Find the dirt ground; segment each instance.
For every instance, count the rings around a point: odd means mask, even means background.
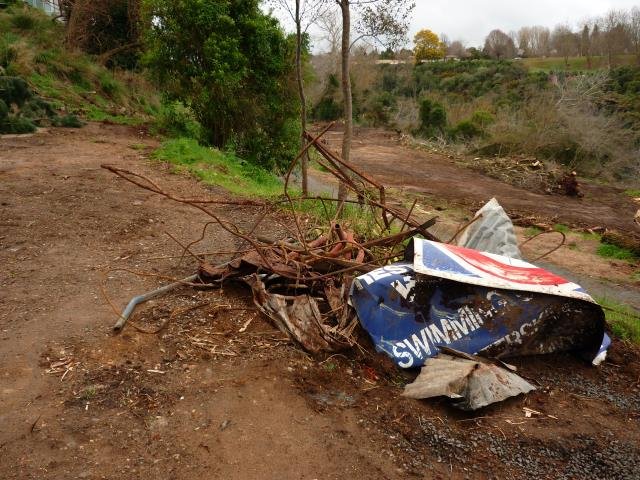
[[[361,128],[356,130],[352,153],[352,160],[375,177],[389,185],[451,201],[466,206],[480,206],[493,197],[497,197],[510,215],[529,215],[560,223],[590,228],[597,227],[613,228],[625,231],[640,233],[640,227],[634,221],[634,215],[640,206],[623,193],[624,189],[588,182],[581,179],[584,198],[574,198],[558,195],[548,195],[542,192],[527,191],[492,178],[480,175],[471,169],[462,168],[446,155],[427,152],[402,146],[398,135],[379,129]],[[336,129],[325,136],[330,145],[339,151],[342,132]]]
[[[539,390],[470,415],[451,408],[446,400],[415,401],[399,396],[416,372],[400,372],[361,338],[362,349],[314,359],[291,343],[254,309],[247,291],[229,285],[223,290],[197,290],[185,287],[143,306],[121,336],[110,333],[116,317],[103,292],[118,311],[134,295],[193,273],[196,264],[189,258],[179,259],[182,250],[165,232],[185,243],[196,239],[206,219],[202,213],[143,192],[99,167],[107,162],[147,174],[184,196],[225,195],[146,159],[156,142],[144,130],[93,123],[79,130],[53,129],[33,135],[0,138],[0,383],[0,479],[213,478],[246,479],[497,478],[640,478],[640,354],[633,348],[615,341],[608,362],[596,370],[568,354],[514,360],[522,375],[537,385]],[[213,228],[196,249],[200,252],[232,250],[240,246],[235,239]],[[260,213],[249,207],[225,208],[216,212],[246,226]],[[159,334],[143,333],[135,328],[152,329],[171,319]],[[474,189],[492,180],[474,175]],[[523,406],[540,412],[527,419]],[[272,234],[281,229],[275,220]]]

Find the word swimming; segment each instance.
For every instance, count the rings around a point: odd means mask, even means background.
[[[448,345],[469,335],[480,328],[485,323],[482,314],[486,317],[493,317],[493,311],[486,312],[476,312],[464,305],[458,312],[457,318],[443,318],[431,323],[410,337],[394,344],[392,348],[393,355],[397,360],[398,365],[403,368],[410,368],[416,363],[416,359],[422,360],[437,352],[437,345]],[[417,317],[423,316],[419,312]]]

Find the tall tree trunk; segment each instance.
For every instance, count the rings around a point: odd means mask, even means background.
[[[352,104],[352,97],[350,75],[350,0],[340,0],[340,4],[342,15],[342,42],[341,49],[342,71],[342,82],[344,113],[344,130],[342,148],[342,157],[345,162],[350,162],[350,155],[353,131]],[[347,189],[345,184],[341,183],[339,187],[338,197],[341,201],[347,198]]]
[[[82,49],[84,48],[88,38],[88,23],[90,16],[88,13],[90,8],[90,4],[89,0],[77,0],[72,3],[70,1],[67,5],[67,12],[68,16],[67,20],[65,42],[68,47],[72,49]]]
[[[296,37],[296,71],[298,87],[298,91],[301,104],[301,143],[304,148],[306,141],[305,136],[307,115],[306,106],[306,98],[304,90],[302,63],[302,36],[300,10],[300,0],[296,0],[295,9]],[[309,157],[307,152],[301,157],[302,183],[302,191],[304,196],[308,195],[308,171]]]

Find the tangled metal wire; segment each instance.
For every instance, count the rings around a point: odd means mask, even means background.
[[[280,327],[310,351],[336,350],[352,343],[356,319],[347,301],[352,280],[358,274],[371,271],[403,257],[405,240],[419,234],[428,239],[439,241],[426,230],[435,223],[436,217],[422,223],[413,216],[415,201],[410,210],[388,203],[384,186],[344,161],[319,140],[334,124],[330,124],[316,136],[305,133],[308,142],[291,163],[284,178],[284,197],[273,201],[185,198],[165,190],[151,179],[138,173],[111,165],[101,165],[107,170],[141,188],[182,204],[188,205],[206,214],[211,220],[205,224],[199,239],[183,246],[183,253],[189,253],[199,261],[198,277],[201,284],[214,284],[233,279],[240,280],[251,286],[256,305]],[[291,175],[298,161],[313,146],[322,158],[318,163],[348,188],[351,198],[341,199],[318,196],[292,196],[289,189]],[[189,249],[204,238],[209,225],[216,225],[240,240],[241,246],[234,252],[232,261],[217,267]],[[211,205],[255,206],[261,209],[261,214],[251,228],[246,230],[211,209]],[[276,212],[285,214],[285,222],[292,226],[289,237],[273,240],[260,235],[260,226],[264,219]],[[300,211],[301,204],[308,210],[324,211],[323,220]],[[358,218],[365,218],[371,226],[364,232],[357,228]],[[345,220],[347,207],[358,213],[355,220]]]

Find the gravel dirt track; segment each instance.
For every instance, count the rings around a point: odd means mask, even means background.
[[[640,356],[635,348],[615,342],[609,362],[595,370],[568,354],[514,360],[522,375],[540,385],[537,391],[472,414],[455,411],[443,400],[419,402],[399,397],[403,387],[416,373],[399,371],[362,340],[362,348],[341,355],[312,358],[293,345],[254,310],[247,291],[229,286],[222,291],[181,288],[142,307],[133,320],[139,327],[152,328],[174,314],[167,327],[159,335],[143,334],[130,326],[118,337],[110,333],[116,317],[102,294],[102,285],[118,311],[132,296],[168,282],[166,278],[133,275],[124,269],[182,278],[194,272],[194,260],[157,257],[180,256],[181,250],[164,232],[186,242],[197,239],[206,218],[202,213],[143,192],[100,168],[101,163],[113,163],[148,175],[183,196],[226,195],[146,159],[156,142],[141,129],[92,123],[80,130],[53,129],[30,136],[0,138],[0,396],[0,479],[194,479],[239,479],[566,478],[639,479],[640,465]],[[197,251],[232,250],[240,245],[228,235],[212,227]],[[246,226],[261,213],[249,207],[223,208],[215,211]],[[523,406],[541,413],[526,419]],[[476,185],[492,181],[471,173]],[[271,235],[283,231],[274,219]]]
[[[387,185],[393,186],[447,200],[466,206],[480,206],[493,197],[498,198],[505,209],[512,215],[530,215],[557,222],[590,228],[598,226],[617,229],[640,234],[640,227],[634,221],[634,216],[639,207],[624,193],[624,189],[581,180],[584,198],[572,198],[560,195],[548,195],[541,192],[531,192],[479,174],[471,169],[462,168],[447,156],[405,147],[396,134],[381,129],[361,128],[356,130],[352,151],[352,161],[362,169]],[[332,148],[339,153],[342,132],[333,129],[326,137]]]

